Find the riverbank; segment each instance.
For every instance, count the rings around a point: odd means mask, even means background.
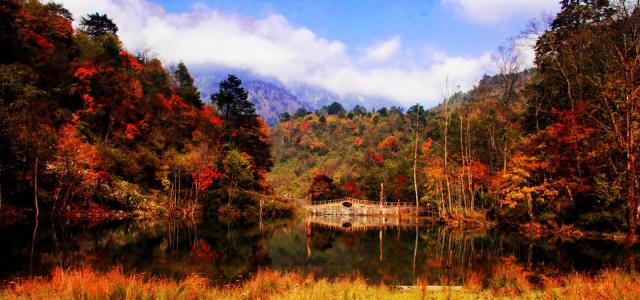
[[[398,287],[379,285],[372,285],[359,278],[345,278],[333,280],[319,279],[293,272],[287,273],[265,270],[260,271],[245,283],[220,287],[213,286],[205,279],[197,275],[192,275],[180,281],[149,277],[143,274],[126,274],[116,268],[108,272],[98,272],[88,268],[66,271],[57,267],[49,277],[21,280],[10,283],[0,290],[0,299],[136,299],[140,298],[167,299],[374,299],[474,299],[509,298],[540,299],[634,299],[640,296],[640,275],[636,273],[629,274],[619,270],[606,270],[594,276],[583,274],[573,274],[552,278],[545,277],[539,278],[537,284],[532,284],[526,273],[517,267],[507,264],[488,281],[472,278],[461,288],[436,288],[429,286],[426,282],[414,287]]]
[[[226,205],[226,201],[212,201],[208,199],[199,203],[190,202],[184,203],[179,206],[172,206],[165,198],[155,193],[140,197],[136,202],[121,200],[113,202],[97,203],[90,201],[69,203],[64,207],[53,210],[50,202],[41,203],[40,210],[40,219],[53,219],[66,222],[96,224],[127,220],[162,220],[166,219],[187,220],[201,219],[206,215],[213,215],[230,223],[263,218],[267,219],[286,218],[291,218],[304,215],[303,208],[290,199],[247,191],[238,193],[237,197],[242,198],[242,205],[235,204],[230,207]],[[21,222],[32,222],[35,211],[30,207],[20,207],[10,204],[4,204],[0,209],[0,228]],[[222,199],[227,197],[218,195],[213,199]]]
[[[507,221],[500,221],[490,220],[487,216],[488,210],[480,210],[482,211],[462,212],[456,213],[442,217],[424,217],[420,219],[429,222],[437,222],[448,228],[458,228],[464,230],[481,230],[490,229],[496,227],[502,230],[516,232],[529,237],[538,239],[549,238],[574,239],[609,240],[619,242],[624,242],[632,244],[640,242],[639,236],[629,237],[628,232],[624,231],[608,231],[588,230],[580,228],[573,224],[568,224],[559,226],[554,222],[541,223],[537,222],[526,222],[522,223]]]

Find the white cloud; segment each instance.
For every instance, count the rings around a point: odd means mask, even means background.
[[[549,13],[558,11],[560,7],[559,0],[441,0],[444,5],[452,7],[471,20],[475,22],[489,24],[507,20],[515,17],[524,18],[530,18],[538,16],[543,12]]]
[[[355,94],[388,98],[407,104],[413,104],[419,101],[427,106],[435,105],[442,97],[444,84],[447,77],[450,86],[458,86],[462,89],[470,88],[491,66],[490,53],[477,57],[452,57],[438,51],[431,51],[434,55],[424,60],[428,63],[403,67],[384,62],[396,54],[401,47],[400,37],[395,37],[372,46],[358,56],[349,55],[346,44],[339,41],[325,39],[306,28],[292,25],[283,16],[276,14],[260,19],[228,15],[201,5],[186,13],[169,13],[161,7],[146,0],[62,0],[62,4],[70,10],[76,18],[94,12],[105,13],[114,20],[120,29],[119,34],[125,46],[131,51],[150,49],[166,64],[182,61],[191,66],[215,66],[244,69],[260,75],[274,77],[286,84],[301,83],[318,86],[342,95]],[[421,56],[417,55],[407,61],[419,60]]]
[[[443,96],[458,87],[462,90],[470,89],[477,81],[481,75],[488,71],[493,65],[491,55],[487,53],[479,58],[464,58],[448,57],[433,64],[428,68],[416,70],[409,70],[391,67],[362,70],[348,67],[336,68],[331,71],[331,76],[324,76],[325,74],[312,73],[308,78],[309,82],[323,87],[341,94],[346,94],[356,92],[368,95],[380,96],[397,100],[402,103],[409,104],[414,104],[419,101],[428,105],[435,105]],[[448,81],[450,91],[445,91],[445,85]]]
[[[377,61],[380,62],[388,60],[391,57],[399,50],[401,46],[401,42],[399,37],[394,37],[388,40],[378,43],[372,47],[365,50],[364,57],[365,60]]]
[[[523,67],[528,68],[533,67],[535,59],[535,49],[534,51],[535,44],[539,36],[535,34],[530,34],[530,35],[518,38],[514,40],[514,46],[519,56],[522,63]]]

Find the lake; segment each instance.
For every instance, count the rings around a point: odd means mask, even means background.
[[[34,235],[34,224],[19,224],[0,229],[0,280],[5,283],[18,277],[47,275],[55,267],[90,266],[99,270],[107,270],[117,265],[127,272],[137,272],[179,279],[196,272],[219,285],[240,282],[261,268],[281,270],[297,270],[322,278],[335,278],[357,274],[368,282],[398,285],[412,285],[420,282],[434,285],[461,284],[471,277],[482,278],[500,266],[509,262],[531,274],[556,274],[577,271],[594,271],[610,267],[634,267],[640,253],[638,246],[628,247],[614,241],[592,240],[564,240],[557,238],[531,239],[516,233],[494,230],[464,231],[441,227],[435,224],[397,224],[393,222],[365,227],[359,226],[359,220],[340,222],[333,220],[302,220],[290,220],[243,225],[225,224],[214,221],[184,222],[117,222],[93,226],[85,224],[58,224],[41,220]]]

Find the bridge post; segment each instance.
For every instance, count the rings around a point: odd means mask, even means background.
[[[381,182],[380,199],[380,205],[379,203],[380,209],[380,214],[383,215],[384,213],[382,205],[383,205],[384,197],[384,187],[383,182]]]

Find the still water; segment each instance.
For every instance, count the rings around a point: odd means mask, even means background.
[[[485,276],[502,264],[510,262],[533,274],[563,273],[575,271],[595,271],[607,267],[623,267],[640,258],[640,249],[636,246],[630,248],[612,241],[589,240],[535,239],[527,238],[516,233],[493,230],[483,231],[463,231],[444,228],[434,224],[406,225],[388,224],[363,228],[354,223],[339,223],[335,225],[317,220],[291,220],[247,225],[224,224],[214,221],[186,222],[119,222],[103,225],[39,223],[34,236],[34,224],[23,224],[0,228],[0,282],[7,282],[17,277],[47,275],[55,266],[66,268],[86,265],[103,271],[119,265],[125,272],[137,272],[179,279],[194,273],[207,277],[215,284],[225,284],[241,281],[262,268],[281,270],[297,270],[322,278],[335,278],[356,274],[371,283],[410,285],[419,281],[431,284],[461,284],[471,276]]]

